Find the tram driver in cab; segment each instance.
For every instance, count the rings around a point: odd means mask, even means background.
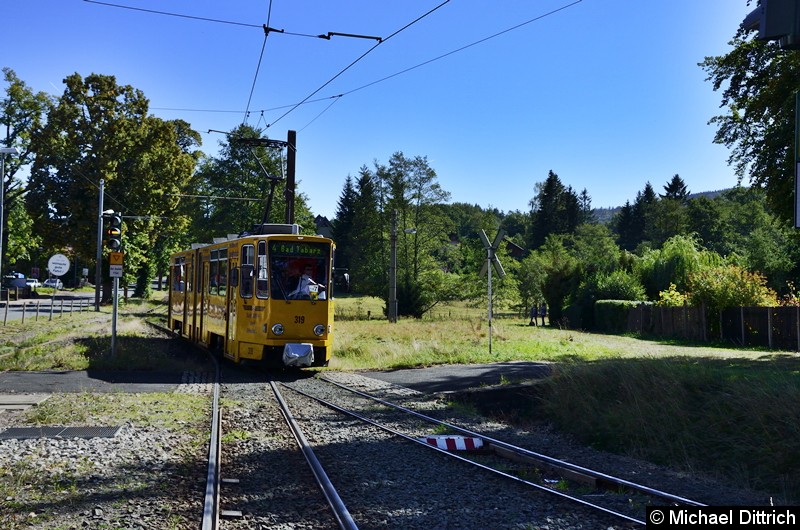
[[[302,274],[298,280],[296,288],[288,294],[288,299],[310,299],[314,300],[319,299],[325,299],[325,286],[313,280],[313,267],[310,265],[305,265]]]

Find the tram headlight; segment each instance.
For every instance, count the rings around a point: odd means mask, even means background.
[[[274,334],[279,336],[283,334],[284,332],[284,327],[281,323],[277,323],[273,325],[271,329],[273,333]]]
[[[324,334],[325,330],[325,326],[321,324],[317,324],[313,329],[315,335],[317,336],[321,336]]]

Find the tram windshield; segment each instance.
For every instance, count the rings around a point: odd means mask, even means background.
[[[328,298],[329,281],[330,245],[323,243],[300,241],[269,241],[269,264],[271,283],[271,295],[274,299],[293,300],[324,300]]]

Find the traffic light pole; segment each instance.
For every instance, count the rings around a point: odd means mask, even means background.
[[[114,357],[116,354],[116,337],[117,325],[118,303],[119,277],[113,277],[113,301],[112,322],[111,345],[111,357]]]
[[[95,311],[100,312],[100,294],[102,270],[102,249],[103,233],[104,215],[103,211],[104,201],[104,180],[100,178],[99,187],[99,197],[98,218],[97,239],[96,260],[95,283]]]

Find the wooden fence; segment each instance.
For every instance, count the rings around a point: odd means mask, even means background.
[[[627,332],[700,341],[719,340],[743,347],[760,347],[791,351],[800,351],[800,307],[736,307],[724,309],[717,315],[708,315],[705,307],[684,306],[680,307],[670,307],[642,304],[628,311]]]
[[[657,306],[650,304],[641,304],[628,312],[627,331],[641,334],[704,341],[709,340],[704,307],[686,306],[675,307],[663,306]]]

